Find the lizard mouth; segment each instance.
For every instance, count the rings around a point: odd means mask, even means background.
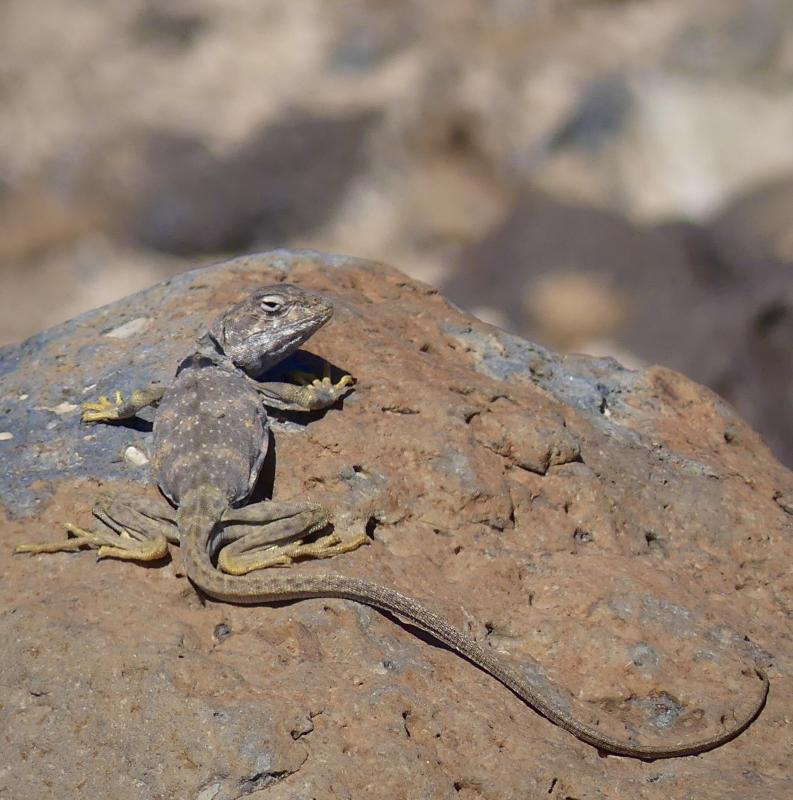
[[[232,355],[232,359],[236,366],[242,369],[252,377],[258,377],[299,348],[307,339],[330,319],[333,310],[321,309],[315,313],[303,316],[297,320],[281,320],[275,329],[271,328],[259,330],[250,334],[243,350]]]
[[[250,338],[254,341],[266,340],[269,345],[268,349],[272,351],[290,352],[305,341],[329,319],[329,314],[318,313],[311,316],[304,317],[296,321],[285,321],[279,324],[275,336],[272,329],[259,331]]]

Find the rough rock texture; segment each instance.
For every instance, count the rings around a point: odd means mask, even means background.
[[[758,437],[716,395],[663,368],[631,372],[610,359],[562,358],[456,311],[433,290],[387,267],[353,259],[282,250],[188,273],[0,352],[2,546],[0,604],[0,796],[19,798],[356,798],[731,798],[791,796],[793,692],[793,475],[776,462]],[[335,318],[306,348],[357,376],[356,390],[341,406],[310,418],[286,417],[275,426],[277,453],[264,472],[277,497],[312,496],[334,508],[342,536],[366,527],[373,542],[333,563],[338,570],[379,580],[418,596],[503,655],[560,685],[605,726],[626,719],[646,733],[676,738],[747,709],[745,667],[762,664],[772,679],[770,698],[759,719],[735,741],[702,756],[650,763],[600,755],[539,716],[494,680],[408,626],[349,601],[315,600],[273,607],[237,607],[201,601],[180,572],[179,554],[159,569],[96,559],[92,554],[10,557],[14,544],[56,536],[62,519],[89,524],[92,498],[107,492],[153,493],[145,467],[148,424],[82,427],[78,403],[96,394],[167,378],[195,335],[216,313],[257,285],[284,278],[329,294],[338,304]]]

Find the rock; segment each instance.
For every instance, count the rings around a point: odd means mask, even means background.
[[[790,209],[793,202],[793,177],[789,174],[784,177],[764,182],[733,198],[709,223],[710,247],[713,256],[719,260],[732,275],[747,282],[757,282],[758,274],[763,278],[771,278],[783,271],[789,271],[793,262],[793,233],[790,222]]]
[[[140,196],[134,199],[135,208],[127,233],[145,246],[177,254],[217,253],[297,236],[319,225],[331,214],[352,179],[363,166],[366,134],[377,121],[377,114],[366,110],[337,119],[306,115],[254,132],[247,142],[221,159],[213,155],[198,141],[161,135],[152,137],[142,145],[149,155],[143,162]]]
[[[593,340],[610,338],[648,360],[690,367],[693,359],[677,364],[690,350],[696,310],[706,302],[722,274],[710,275],[697,257],[692,242],[699,231],[694,226],[672,225],[650,227],[637,225],[616,214],[583,205],[563,202],[537,191],[525,193],[495,230],[463,255],[459,272],[442,286],[454,301],[475,311],[482,305],[504,311],[511,330],[536,337],[554,347],[578,352]]]
[[[187,273],[0,351],[4,439],[0,440],[3,558],[0,562],[1,787],[12,797],[214,798],[259,797],[475,798],[577,797],[710,798],[781,797],[792,794],[793,650],[790,644],[793,477],[719,397],[666,368],[629,371],[608,358],[561,357],[458,312],[433,290],[379,264],[303,251],[275,251]],[[277,498],[312,496],[334,508],[342,537],[367,529],[373,544],[334,561],[299,566],[369,577],[414,594],[538,680],[558,685],[559,696],[616,733],[628,725],[655,741],[691,736],[747,712],[754,682],[743,673],[755,665],[768,669],[772,685],[767,707],[737,740],[698,757],[649,763],[601,755],[531,710],[497,682],[410,627],[348,600],[312,600],[275,607],[237,607],[199,599],[174,562],[155,570],[79,554],[9,557],[16,543],[57,537],[63,519],[89,525],[91,501],[101,493],[156,494],[144,465],[123,457],[128,448],[147,452],[150,424],[83,427],[76,413],[56,415],[50,408],[168,378],[207,321],[259,284],[284,279],[327,293],[338,304],[334,319],[305,348],[358,378],[355,390],[337,409],[277,422],[275,457],[265,470]],[[145,316],[151,323],[124,339],[102,335]]]

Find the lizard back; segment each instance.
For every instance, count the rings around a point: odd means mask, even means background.
[[[154,456],[152,462],[153,472],[162,491],[174,504],[180,505],[188,495],[208,491],[221,495],[229,507],[242,503],[252,490],[267,451],[268,441],[267,414],[257,393],[244,375],[200,354],[195,354],[182,363],[174,381],[163,397],[154,424]]]

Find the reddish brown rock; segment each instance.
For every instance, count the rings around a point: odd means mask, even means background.
[[[189,273],[0,352],[3,407],[0,490],[4,509],[0,593],[0,793],[11,797],[216,798],[555,798],[784,797],[792,794],[793,592],[793,477],[719,397],[665,368],[632,372],[609,360],[564,358],[479,322],[451,308],[435,291],[387,267],[351,259],[284,251],[249,257]],[[368,529],[372,545],[335,560],[333,568],[384,582],[422,599],[539,680],[548,679],[585,714],[616,734],[629,724],[654,743],[709,731],[720,719],[746,714],[755,686],[743,673],[755,664],[769,671],[772,692],[761,716],[735,741],[701,756],[650,763],[601,755],[537,714],[490,677],[413,629],[350,601],[314,600],[276,607],[236,607],[200,600],[181,573],[179,557],[159,569],[96,559],[91,553],[11,558],[14,544],[56,536],[61,519],[89,523],[92,498],[103,492],[155,493],[141,459],[128,457],[129,448],[146,453],[148,425],[81,427],[77,408],[86,397],[167,377],[196,334],[216,313],[258,285],[284,279],[330,294],[338,304],[335,318],[305,348],[357,376],[357,386],[343,406],[309,418],[290,417],[275,424],[276,456],[268,471],[277,498],[311,496],[333,507],[342,537]],[[300,569],[327,570],[328,562],[301,565]]]

